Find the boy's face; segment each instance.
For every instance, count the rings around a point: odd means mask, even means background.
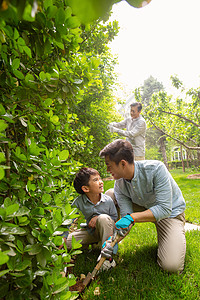
[[[96,194],[103,193],[104,191],[103,182],[99,174],[94,174],[96,175],[92,175],[91,174],[90,179],[88,183],[88,192],[91,193]]]
[[[107,171],[112,175],[115,180],[119,179],[124,177],[124,172],[123,172],[124,170],[123,165],[121,160],[118,165],[113,161],[110,160],[109,156],[106,156],[105,158],[105,162],[107,167]]]

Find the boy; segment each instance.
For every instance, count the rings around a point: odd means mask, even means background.
[[[108,196],[104,194],[103,182],[97,170],[90,168],[82,168],[76,175],[74,181],[74,189],[81,195],[76,198],[72,204],[72,206],[75,205],[83,214],[86,220],[87,224],[86,228],[82,228],[75,231],[70,234],[69,235],[66,242],[67,244],[67,248],[70,249],[71,245],[72,236],[74,236],[76,240],[82,240],[81,243],[83,245],[87,245],[91,243],[96,243],[101,242],[101,246],[113,233],[113,230],[115,222],[118,217],[116,208],[112,199]],[[115,262],[113,261],[111,266],[114,266]],[[108,260],[108,264],[110,263]]]

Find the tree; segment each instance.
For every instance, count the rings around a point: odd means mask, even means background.
[[[21,299],[43,299],[47,298],[66,299],[72,297],[69,287],[75,283],[75,276],[62,277],[63,266],[69,266],[72,255],[80,253],[80,244],[73,239],[72,244],[72,251],[68,252],[64,243],[64,249],[57,248],[63,243],[62,237],[57,234],[67,230],[66,225],[70,224],[75,216],[76,210],[72,209],[70,204],[74,196],[74,191],[71,184],[76,170],[81,166],[81,162],[77,161],[77,154],[83,153],[86,149],[91,156],[95,146],[88,122],[79,122],[76,108],[79,103],[94,99],[93,94],[98,101],[91,101],[90,106],[94,122],[91,127],[95,124],[94,116],[98,111],[98,104],[102,104],[108,111],[109,107],[106,97],[110,95],[108,91],[113,82],[112,73],[112,61],[107,52],[104,44],[115,36],[117,29],[117,24],[98,27],[100,20],[92,22],[88,17],[88,5],[93,8],[94,1],[56,0],[34,1],[36,0],[14,1],[1,1],[0,22],[0,133],[1,140],[0,149],[0,253],[0,289],[2,298]],[[101,15],[106,18],[105,13],[109,13],[109,7],[116,1],[96,1],[94,7],[95,12],[101,3],[100,15],[91,14],[92,21]],[[77,3],[84,8],[84,14],[80,8],[76,14]],[[86,97],[83,93],[91,93]],[[80,14],[87,16],[82,19]],[[96,46],[92,50],[91,45]],[[98,98],[99,92],[102,97]]]
[[[147,158],[152,159],[152,157],[147,157],[149,152],[152,156],[152,151],[150,151],[151,146],[155,149],[154,152],[154,156],[156,153],[155,140],[159,145],[159,151],[162,155],[162,158],[167,168],[168,168],[167,158],[166,149],[166,137],[162,134],[153,126],[151,122],[149,122],[151,126],[147,129],[146,138],[146,149],[147,147],[146,156]],[[144,115],[148,122],[148,115],[147,113],[151,104],[150,105],[152,95],[157,92],[161,90],[164,90],[162,83],[158,82],[157,79],[153,78],[153,76],[151,76],[145,80],[144,84],[141,88],[142,98],[142,102],[144,106]],[[155,155],[158,157],[159,159],[159,155]],[[153,144],[152,142],[153,139]]]
[[[89,26],[81,25],[79,19],[72,14],[72,9],[61,1],[46,1],[40,2],[36,11],[31,5],[32,1],[28,1],[7,6],[1,13],[0,32],[1,42],[0,47],[1,63],[0,80],[0,133],[1,137],[0,168],[0,217],[0,243],[1,253],[0,268],[1,281],[0,288],[2,297],[36,299],[49,297],[70,298],[69,286],[75,283],[74,276],[62,278],[61,272],[70,262],[71,256],[79,253],[81,245],[74,240],[72,244],[72,251],[68,253],[66,246],[62,251],[57,247],[63,243],[62,237],[56,235],[56,231],[62,233],[76,215],[70,204],[74,197],[74,190],[71,185],[75,172],[82,165],[78,158],[78,154],[84,153],[85,149],[92,154],[95,145],[87,124],[79,122],[77,114],[73,107],[83,100],[83,94],[89,90],[91,86],[100,86],[99,91],[113,82],[104,76],[105,85],[100,83],[102,63],[107,73],[105,66],[109,59],[108,56],[96,58],[96,51],[86,51],[86,46],[93,43],[91,36],[84,42],[84,37],[88,34]],[[117,28],[109,24],[107,30],[102,24],[100,29],[96,34],[96,38],[106,43],[108,39],[113,37]],[[91,108],[94,114],[98,110]],[[112,69],[110,64],[110,72],[107,77],[111,74]]]
[[[181,87],[185,94],[185,99],[181,98],[173,99],[172,96],[168,96],[166,92],[162,91],[153,95],[149,110],[147,113],[150,121],[161,133],[166,135],[168,138],[172,139],[189,150],[195,150],[199,152],[200,148],[199,127],[200,129],[199,114],[199,103],[200,105],[199,89],[192,89],[185,91],[180,81],[176,78],[174,78],[173,83],[179,88]]]

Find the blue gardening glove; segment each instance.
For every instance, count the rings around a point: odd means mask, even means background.
[[[112,236],[111,236],[103,243],[102,247],[101,254],[102,257],[111,258],[112,256],[113,251],[113,247],[110,245],[112,241]]]
[[[130,225],[133,224],[133,226],[135,222],[133,218],[130,214],[127,214],[127,215],[123,217],[118,221],[115,224],[115,226],[113,238],[114,239],[116,235],[117,234],[121,236],[125,236],[128,232],[130,229]]]

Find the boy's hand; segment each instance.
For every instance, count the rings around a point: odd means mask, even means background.
[[[96,217],[93,217],[90,221],[88,225],[90,228],[95,228],[96,226],[96,221],[98,217],[99,216],[94,216]]]
[[[135,221],[131,215],[129,214],[128,214],[115,223],[114,234],[113,238],[115,238],[116,234],[117,234],[124,237],[130,230],[130,228],[133,227],[129,225],[134,225]]]

